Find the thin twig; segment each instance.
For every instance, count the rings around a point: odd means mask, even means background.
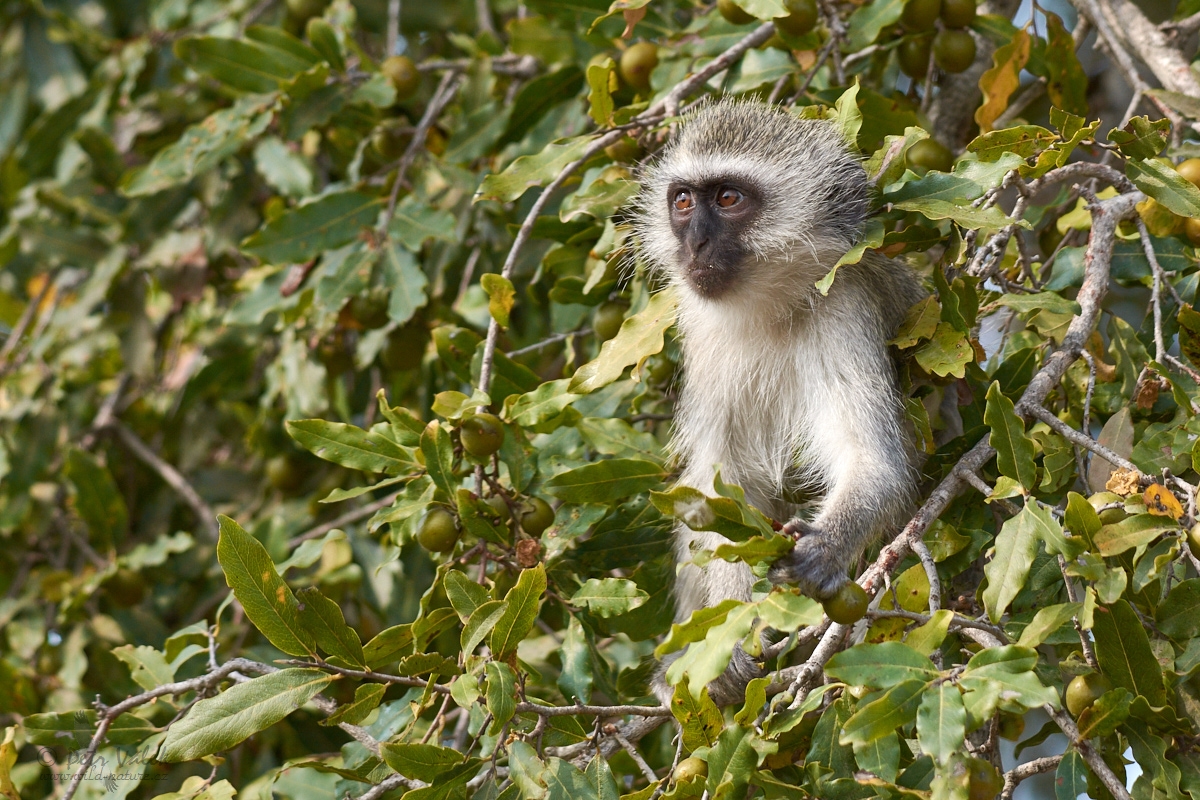
[[[327,522],[310,529],[294,537],[287,542],[287,547],[291,548],[305,541],[323,536],[334,529],[343,528],[371,515],[395,502],[401,492],[394,492],[367,505],[346,513]]]

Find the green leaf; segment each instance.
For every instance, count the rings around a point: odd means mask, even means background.
[[[1105,693],[1079,715],[1078,724],[1081,739],[1104,737],[1116,732],[1118,728],[1128,717],[1134,697],[1125,688],[1116,688]]]
[[[982,598],[989,617],[998,623],[1009,605],[1023,587],[1036,554],[1041,524],[1034,509],[1036,503],[1031,500],[1018,515],[1005,521],[995,541],[995,552],[984,569],[989,583],[983,593]]]
[[[450,602],[461,621],[465,622],[479,607],[491,599],[486,588],[470,578],[460,570],[451,570],[444,576],[443,587]]]
[[[290,80],[311,65],[285,51],[259,42],[207,36],[181,38],[173,47],[176,57],[198,71],[208,75],[237,90],[253,93],[266,93],[278,89],[281,82]]]
[[[502,660],[516,651],[517,646],[526,636],[532,628],[543,596],[546,592],[547,584],[545,566],[540,563],[537,567],[523,570],[514,586],[505,596],[506,609],[493,628],[489,641],[494,657]]]
[[[525,83],[513,98],[512,109],[507,126],[498,143],[503,145],[519,141],[552,109],[578,94],[584,83],[583,73],[574,64],[555,71],[541,75]]]
[[[563,637],[560,652],[562,667],[557,683],[565,698],[583,703],[590,702],[594,678],[592,663],[592,650],[587,636],[578,618],[572,616]]]
[[[485,177],[475,197],[476,202],[486,199],[507,202],[518,199],[527,189],[547,184],[568,164],[580,158],[590,142],[590,137],[580,137],[561,143],[549,144],[537,154],[519,157],[502,172]]]
[[[582,395],[570,393],[567,389],[570,379],[561,379],[542,384],[532,391],[521,395],[511,395],[505,400],[504,417],[522,427],[531,428],[556,417]]]
[[[1190,579],[1175,586],[1156,610],[1156,617],[1159,631],[1178,642],[1182,642],[1200,636],[1200,579]]]
[[[128,197],[146,196],[183,183],[212,169],[261,134],[273,119],[273,99],[254,98],[241,99],[232,107],[215,112],[199,124],[189,127],[177,141],[158,151],[148,165],[128,173],[121,183],[121,191]]]
[[[324,251],[336,248],[354,241],[363,229],[373,225],[379,212],[381,201],[378,197],[355,191],[345,191],[327,195],[280,215],[242,243],[241,248],[269,263],[280,264],[305,261],[315,257]]]
[[[570,598],[569,603],[574,606],[585,607],[591,612],[605,618],[617,616],[640,607],[650,595],[630,580],[614,578],[605,578],[601,579],[591,578]]]
[[[353,469],[394,474],[411,473],[420,468],[410,450],[402,447],[390,438],[374,431],[367,431],[352,425],[316,419],[304,420],[289,420],[284,424],[288,434],[298,443],[322,459]]]
[[[516,676],[511,667],[498,661],[491,661],[486,664],[485,671],[487,678],[486,697],[487,707],[493,718],[488,735],[496,735],[514,715],[516,708]]]
[[[1130,119],[1123,128],[1109,130],[1108,137],[1111,142],[1117,145],[1123,155],[1133,159],[1151,159],[1158,155],[1165,148],[1171,125],[1170,121],[1166,119],[1149,120],[1146,116],[1138,116]]]
[[[941,377],[953,376],[961,378],[965,376],[965,367],[974,360],[974,350],[966,335],[949,323],[939,322],[931,339],[917,350],[914,355],[917,362],[926,371]]]
[[[1027,221],[1012,219],[996,206],[991,206],[985,209],[953,201],[934,198],[920,198],[894,203],[894,207],[901,210],[917,212],[932,220],[949,219],[966,229],[977,229],[987,231],[995,230],[1014,223],[1025,228],[1031,227]]]
[[[675,687],[671,702],[671,710],[681,729],[684,747],[690,750],[711,745],[716,742],[725,725],[720,711],[710,698],[706,686],[697,697],[688,690],[687,682],[683,681]]]
[[[365,683],[358,686],[355,691],[354,700],[339,707],[334,713],[319,723],[325,726],[332,726],[341,723],[358,724],[364,721],[379,705],[388,687],[385,683]]]
[[[389,299],[388,318],[398,325],[404,325],[415,315],[416,311],[425,306],[428,300],[427,293],[428,279],[411,252],[389,240],[381,249],[380,265],[391,291]]]
[[[720,676],[728,665],[735,648],[746,639],[755,625],[757,614],[756,604],[742,604],[730,610],[721,623],[710,628],[705,635],[704,641],[693,644],[667,668],[667,681],[674,684],[687,674],[691,691],[696,695],[706,685]]]
[[[646,359],[663,349],[665,331],[674,323],[677,299],[674,292],[669,289],[665,289],[652,296],[646,308],[626,319],[616,337],[604,343],[597,358],[577,370],[568,387],[569,392],[586,394],[606,386],[619,378],[627,366],[636,365],[639,370]]]
[[[858,7],[848,19],[849,38],[847,45],[850,51],[856,52],[873,43],[884,29],[899,22],[905,4],[904,0],[876,0]]]
[[[91,541],[102,551],[106,551],[121,541],[128,529],[128,511],[121,493],[108,470],[89,454],[73,447],[68,453],[64,473],[74,489],[73,498],[73,507],[89,528]]]
[[[1150,197],[1156,200],[1178,215],[1186,217],[1200,217],[1200,190],[1181,176],[1173,169],[1155,160],[1130,160],[1126,165],[1126,173],[1136,186]]]
[[[922,751],[930,756],[939,764],[946,765],[953,754],[963,748],[965,735],[966,713],[961,693],[955,684],[947,681],[932,687],[924,694],[917,712],[917,737]]]
[[[227,582],[251,622],[275,647],[289,655],[307,657],[316,656],[315,639],[300,620],[297,600],[287,585],[279,576],[271,559],[263,545],[247,533],[231,518],[219,514],[219,540],[217,546],[217,558],[225,574]]]
[[[1024,647],[1035,648],[1041,644],[1052,634],[1058,630],[1080,612],[1082,604],[1078,603],[1066,603],[1053,605],[1039,609],[1029,624],[1022,630],[1018,644]]]
[[[464,762],[463,754],[454,749],[431,744],[419,743],[385,742],[380,744],[380,754],[386,764],[398,773],[409,778],[432,783]]]
[[[1101,670],[1115,685],[1127,689],[1136,696],[1142,696],[1154,707],[1166,706],[1167,700],[1161,668],[1151,648],[1146,630],[1139,618],[1127,601],[1119,600],[1110,606],[1097,608],[1094,617],[1093,631],[1097,656]]]
[[[1021,125],[982,134],[968,144],[967,150],[977,154],[982,161],[995,161],[1007,152],[1013,152],[1025,159],[1045,149],[1058,139],[1054,133],[1038,125]]]
[[[548,494],[570,503],[606,503],[643,493],[660,485],[666,474],[662,465],[638,459],[607,459],[558,474],[544,484]]]
[[[460,482],[453,472],[453,443],[447,430],[438,420],[433,420],[426,427],[421,436],[420,447],[425,460],[425,467],[436,486],[448,495],[453,497]]]
[[[1094,536],[1095,544],[1102,556],[1107,557],[1116,556],[1129,550],[1149,543],[1165,533],[1178,528],[1169,518],[1148,514],[1138,514],[1115,523],[1102,526]]]
[[[316,695],[332,681],[331,676],[314,669],[285,669],[235,685],[214,697],[203,699],[196,703],[181,720],[171,725],[157,755],[158,760],[168,762],[188,761],[229,749],[256,733],[282,720]]]
[[[997,464],[1001,474],[1017,480],[1027,492],[1033,489],[1036,483],[1035,449],[1032,440],[1026,435],[1023,421],[1015,414],[1013,401],[1003,395],[998,382],[993,381],[987,392],[987,402],[984,419],[991,431],[989,442],[997,452]]]
[[[300,623],[312,633],[318,646],[329,655],[339,658],[352,667],[359,669],[367,669],[360,640],[357,633],[347,625],[340,606],[322,594],[317,587],[308,587],[297,592],[299,619]]]
[[[1081,794],[1085,794],[1088,789],[1088,772],[1084,759],[1075,749],[1071,749],[1063,757],[1056,770],[1054,783],[1056,800],[1076,800]]]
[[[1046,46],[1043,56],[1048,80],[1047,93],[1053,106],[1071,114],[1086,116],[1088,112],[1087,95],[1088,77],[1076,54],[1076,48],[1071,32],[1066,29],[1061,19],[1057,14],[1046,12]],[[1064,131],[1064,137],[1070,138],[1071,134]]]
[[[491,632],[504,614],[508,606],[504,601],[491,600],[480,605],[464,623],[460,641],[463,653],[468,654],[473,653],[475,649]]]
[[[826,674],[850,685],[858,685],[876,688],[889,688],[905,681],[918,680],[928,682],[937,677],[938,672],[927,656],[902,643],[893,641],[876,644],[860,644],[834,655],[826,665]]]
[[[843,744],[866,744],[890,733],[913,721],[929,681],[916,679],[909,679],[896,684],[873,701],[860,705],[854,714],[846,722],[838,740]]]
[[[453,242],[456,228],[455,217],[449,212],[418,200],[411,195],[406,197],[397,205],[391,222],[388,228],[388,235],[410,252],[416,252],[420,250],[424,242],[431,239]]]
[[[604,58],[597,63],[588,65],[586,77],[589,88],[588,100],[589,104],[589,115],[598,126],[605,127],[611,124],[614,105],[611,92],[617,88],[615,64],[611,58]]]

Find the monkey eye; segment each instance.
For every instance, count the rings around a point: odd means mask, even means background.
[[[716,201],[718,205],[723,208],[729,208],[739,203],[743,198],[743,194],[735,188],[729,187],[723,187],[718,193]]]
[[[694,204],[691,192],[685,190],[681,190],[676,193],[673,202],[674,208],[678,211],[685,211],[691,209]]]

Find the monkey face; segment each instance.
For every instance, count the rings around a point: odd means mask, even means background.
[[[729,179],[718,179],[693,185],[673,182],[667,193],[671,229],[678,243],[677,260],[688,283],[697,293],[711,299],[717,298],[734,286],[750,253],[742,244],[741,232],[745,231],[759,213],[761,201],[758,195],[746,182]]]

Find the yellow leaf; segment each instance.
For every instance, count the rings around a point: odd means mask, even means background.
[[[994,66],[981,76],[979,85],[985,99],[983,104],[976,110],[975,119],[982,133],[990,132],[995,121],[1007,108],[1010,96],[1020,86],[1020,73],[1029,59],[1031,47],[1031,37],[1022,29],[1015,33],[1011,42],[997,49],[993,57]]]
[[[1168,516],[1175,520],[1181,519],[1184,510],[1178,499],[1165,487],[1156,483],[1150,485],[1142,495],[1148,512],[1153,515],[1162,516]]]

